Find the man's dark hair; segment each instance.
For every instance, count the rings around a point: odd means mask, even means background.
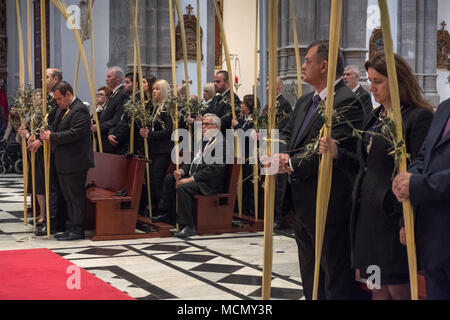
[[[132,72],[128,73],[125,76],[125,78],[128,78],[132,83],[133,81],[133,77],[134,73]],[[136,73],[136,81],[139,82],[139,75],[140,74]]]
[[[64,96],[66,96],[66,93],[69,92],[73,95],[73,89],[71,85],[65,81],[62,81],[55,85],[53,92],[54,90],[54,92],[58,90]]]
[[[60,82],[62,81],[62,73],[61,71],[57,69],[53,69],[52,75],[51,73],[52,78],[57,78],[59,83]]]
[[[229,76],[228,71],[224,70],[220,70],[222,71],[218,71],[216,75],[222,74],[224,78],[225,81],[228,81],[229,80]]]
[[[312,48],[317,46],[317,57],[323,61],[327,61],[328,63],[329,47],[329,41],[327,40],[319,40],[312,43],[311,43],[307,50],[309,50]],[[339,48],[338,50],[338,55],[337,62],[336,75],[341,77],[344,71],[344,63],[343,59],[342,52]]]

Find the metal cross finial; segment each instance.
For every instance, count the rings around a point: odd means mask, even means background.
[[[190,15],[191,15],[194,8],[190,5],[192,4],[189,4],[186,8],[189,16]]]

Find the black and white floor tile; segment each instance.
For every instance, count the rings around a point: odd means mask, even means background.
[[[93,242],[88,239],[71,242],[61,242],[43,237],[35,237],[31,224],[25,225],[23,211],[24,204],[22,177],[16,175],[0,175],[0,250],[8,250],[38,248],[48,248],[59,255],[90,272],[101,279],[138,300],[248,300],[261,299],[262,281],[263,243],[264,238],[262,233],[244,233],[207,236],[196,236],[183,240],[176,238],[163,238],[136,240],[108,241]],[[274,243],[271,299],[298,300],[304,298],[298,264],[297,247],[292,234],[274,234]]]

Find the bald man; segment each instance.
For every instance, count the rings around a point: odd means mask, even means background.
[[[53,124],[58,106],[53,96],[53,91],[56,85],[62,81],[62,73],[59,69],[53,68],[48,68],[46,71],[46,80],[47,94],[48,114],[49,112],[48,119],[48,123],[50,127]]]

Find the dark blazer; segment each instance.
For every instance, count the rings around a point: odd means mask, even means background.
[[[238,123],[234,129],[239,131],[239,129],[243,131],[245,135],[244,140],[244,155],[245,159],[248,159],[249,155],[252,154],[253,150],[248,149],[251,147],[250,143],[250,139],[251,139],[248,134],[250,132],[247,130],[252,130],[254,127],[254,122],[252,118],[251,118],[246,121],[245,118],[240,117],[237,121],[238,121]],[[240,145],[239,148],[243,148]]]
[[[202,112],[202,116],[203,115],[210,113],[217,115],[221,120],[221,130],[225,135],[226,129],[231,129],[232,112],[231,103],[231,89],[223,96],[219,94],[215,96],[211,105]],[[238,95],[234,93],[235,106],[237,115],[239,114],[240,102]]]
[[[114,129],[119,122],[124,112],[123,107],[129,97],[125,90],[123,86],[118,89],[110,96],[105,108],[102,112],[99,119],[100,125],[100,129],[102,138],[102,142],[103,148],[105,152],[112,152],[114,147],[109,143],[108,138],[109,135],[114,134]]]
[[[226,170],[225,157],[225,140],[222,144],[219,138],[214,137],[213,144],[205,150],[204,149],[208,141],[203,141],[202,146],[203,153],[211,153],[211,156],[214,157],[215,148],[222,148],[223,154],[222,164],[206,164],[203,158],[201,163],[197,165],[193,164],[184,164],[181,168],[184,172],[184,177],[189,177],[193,176],[196,182],[200,183],[201,194],[206,195],[222,193],[224,191]],[[188,174],[191,169],[191,175]],[[196,156],[194,155],[192,159]]]
[[[367,140],[370,135],[366,134],[364,140],[358,142],[358,149],[356,154],[349,155],[346,151],[339,148],[339,155],[336,162],[341,166],[354,167],[359,169],[355,182],[353,193],[352,210],[350,226],[353,265],[365,271],[369,265],[376,264],[387,274],[393,274],[407,273],[407,262],[406,251],[399,241],[399,233],[402,216],[402,206],[396,199],[391,189],[394,166],[394,158],[389,153],[391,146],[383,137],[373,135],[370,152],[367,156]],[[415,159],[422,144],[433,116],[431,112],[423,108],[404,106],[402,110],[403,127],[407,152]],[[364,122],[363,131],[374,130],[373,127],[383,107],[379,107],[371,112]]]
[[[149,126],[149,134],[148,138],[149,144],[149,151],[151,155],[160,154],[169,154],[172,152],[173,144],[171,138],[173,130],[173,124],[171,116],[168,112],[163,110],[164,111],[160,112]],[[151,109],[152,114],[156,114],[156,109],[152,104]]]
[[[322,118],[316,113],[302,134],[297,145],[292,145],[296,139],[313,97],[313,92],[301,97],[298,101],[292,116],[288,124],[280,130],[280,153],[290,153],[292,166],[294,171],[290,176],[293,199],[302,199],[295,203],[297,213],[303,222],[310,230],[314,230],[315,222],[315,215],[319,161],[319,155],[316,154],[302,161],[298,158],[302,148],[317,138],[324,123]],[[349,168],[334,166],[329,206],[327,216],[327,224],[348,222],[351,206],[351,199],[352,181]],[[364,118],[359,100],[354,99],[354,95],[341,80],[335,86],[334,109],[343,111],[343,117],[359,129]],[[352,128],[342,119],[338,122],[334,121],[332,128],[332,137],[339,141],[339,146],[353,152],[356,148],[356,140],[352,136]]]
[[[59,109],[56,114],[50,138],[51,144],[54,152],[56,171],[59,173],[65,174],[84,171],[94,167],[92,136],[90,128],[90,110],[76,97],[74,101],[69,107],[69,113],[65,116],[67,110]]]
[[[357,90],[354,92],[360,101],[363,107],[365,113],[365,117],[367,117],[373,110],[373,105],[370,93],[367,91],[361,86],[359,86]]]
[[[118,154],[127,154],[129,151],[131,124],[131,119],[129,115],[124,111],[119,121],[114,128],[110,131],[112,135],[116,135],[116,140],[118,144],[115,148]],[[134,153],[143,156],[145,155],[144,148],[143,138],[140,136],[139,131],[142,127],[142,125],[139,120],[135,120],[134,135]],[[141,94],[139,91],[135,96],[136,101],[140,101]],[[145,107],[147,110],[151,108],[151,101],[148,101]],[[131,98],[129,98],[123,103],[125,104]]]
[[[47,117],[49,127],[51,127],[55,119],[56,113],[59,108],[55,98],[53,96],[49,95],[47,97],[47,101],[48,119]]]
[[[282,95],[280,94],[276,99],[278,104],[277,108],[276,125],[278,129],[280,129],[288,124],[292,113],[292,107],[288,100]]]
[[[416,207],[416,240],[418,252],[424,264],[430,271],[436,267],[449,269],[450,259],[449,233],[450,227],[450,132],[442,138],[443,131],[450,116],[450,98],[439,106],[419,154],[412,163],[408,171],[413,174],[410,180],[410,200]]]

